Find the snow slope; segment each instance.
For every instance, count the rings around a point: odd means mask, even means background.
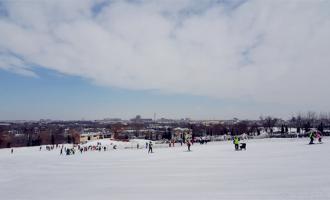
[[[172,148],[155,148],[155,154],[148,154],[145,149],[123,149],[104,152],[88,152],[84,154],[77,153],[71,156],[59,156],[59,150],[51,151],[39,151],[38,147],[24,148],[16,148],[11,156],[9,148],[0,150],[0,199],[9,200],[56,200],[77,199],[81,200],[110,199],[118,200],[133,199],[137,200],[162,199],[227,199],[251,199],[255,200],[282,199],[291,200],[320,199],[325,200],[330,198],[330,161],[329,156],[330,150],[329,139],[325,138],[323,145],[307,145],[307,139],[264,139],[247,141],[247,151],[234,152],[232,142],[217,142],[204,145],[196,144],[192,145],[192,152],[187,152],[185,146]]]

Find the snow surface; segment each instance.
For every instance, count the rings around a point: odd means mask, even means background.
[[[290,200],[319,199],[330,200],[330,161],[329,157],[330,149],[329,143],[330,139],[324,138],[324,144],[306,145],[309,141],[305,139],[264,139],[247,141],[247,151],[234,151],[232,142],[215,142],[204,145],[196,144],[192,145],[192,152],[187,152],[186,147],[177,145],[173,148],[158,148],[155,144],[154,154],[148,154],[146,149],[120,149],[103,152],[88,152],[83,154],[77,153],[71,156],[59,156],[59,149],[52,151],[39,151],[39,147],[21,148],[15,148],[12,156],[9,149],[0,149],[0,199],[7,200],[56,200],[77,199],[81,200],[110,199],[118,200],[133,199],[137,200],[162,199],[188,199],[192,200],[213,199],[251,199],[255,200],[282,199]]]

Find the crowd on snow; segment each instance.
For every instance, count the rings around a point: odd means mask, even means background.
[[[117,149],[117,145],[115,144],[111,144],[112,146],[111,147],[102,145],[102,143],[97,141],[96,145],[78,145],[74,144],[72,147],[68,147],[62,144],[62,145],[57,144],[55,145],[48,145],[44,147],[48,151],[52,151],[58,149],[60,149],[60,155],[73,155],[77,152],[81,152],[79,153],[82,154],[89,151],[95,151],[99,152],[103,151],[107,151],[111,149]],[[242,143],[240,137],[236,136],[232,138],[232,140],[236,151],[241,150],[246,150],[246,143]],[[311,131],[309,135],[310,140],[309,144],[314,144],[314,140],[318,140],[318,143],[322,143],[322,137],[320,132],[316,131]],[[182,147],[184,143],[187,146],[187,150],[191,152],[191,147],[194,143],[194,140],[187,140],[184,142],[181,140],[177,142],[181,145]],[[148,149],[148,153],[153,153],[153,145],[152,141],[150,141],[145,143],[145,148]],[[201,144],[207,144],[209,140],[201,139],[196,140],[195,143],[197,142]],[[168,142],[169,146],[170,147],[175,147],[176,141],[172,140]],[[138,142],[135,148],[140,149],[140,145]],[[39,148],[40,152],[43,148],[43,146],[40,146]],[[11,149],[11,154],[13,154],[15,149]]]
[[[50,151],[56,149],[60,149],[60,155],[73,155],[77,152],[81,152],[79,153],[82,154],[85,152],[92,151],[97,151],[99,152],[104,151],[108,151],[110,148],[107,146],[102,146],[101,142],[97,142],[97,144],[95,145],[84,146],[80,145],[74,145],[70,148],[63,145],[48,145],[45,147],[47,151]],[[112,148],[113,149],[117,149],[117,145],[113,145]],[[42,146],[40,146],[40,151],[42,150]]]

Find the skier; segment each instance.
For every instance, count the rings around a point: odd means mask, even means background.
[[[236,152],[239,148],[239,139],[236,135],[234,138],[235,151],[236,149]]]
[[[63,146],[60,151],[60,155],[64,154],[63,153]]]
[[[319,143],[322,143],[322,138],[320,133],[318,132],[317,131],[316,138],[317,138]]]
[[[315,144],[313,143],[314,139],[314,132],[312,132],[309,134],[310,142],[309,144]]]
[[[148,153],[153,153],[152,146],[153,145],[151,141],[150,140],[148,147],[149,145],[149,148]]]
[[[187,143],[188,151],[192,151],[190,150],[191,144],[191,143],[188,139]]]
[[[71,153],[69,148],[67,148],[66,151],[66,155],[70,155],[70,153]]]
[[[12,155],[14,150],[12,149],[11,149],[11,153]]]

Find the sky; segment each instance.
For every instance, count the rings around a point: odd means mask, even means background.
[[[186,0],[113,0],[109,1],[101,0],[0,0],[0,120],[37,119],[100,119],[108,117],[131,118],[138,114],[144,117],[153,117],[156,112],[157,118],[228,119],[233,117],[255,119],[262,115],[269,115],[286,118],[296,113],[312,110],[318,112],[330,112],[330,93],[328,88],[330,84],[330,0],[206,0],[202,1]]]

